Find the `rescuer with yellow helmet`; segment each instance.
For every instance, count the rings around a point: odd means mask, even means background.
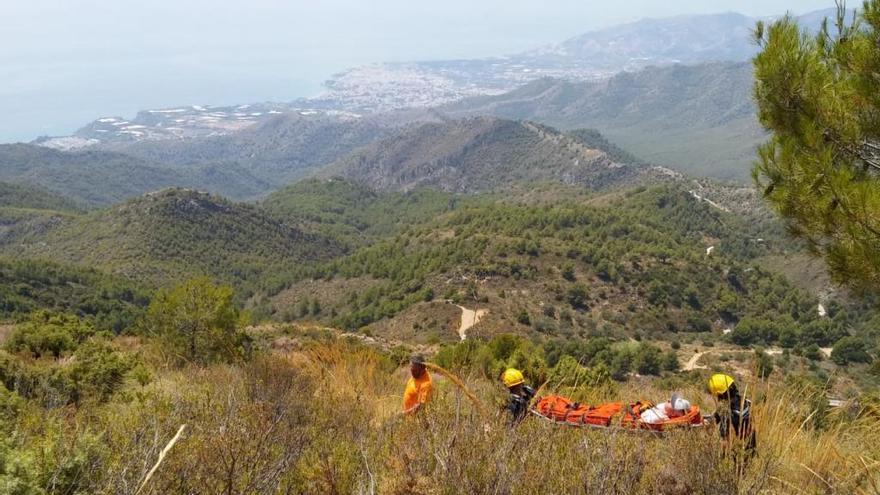
[[[756,446],[756,436],[752,426],[751,417],[751,401],[742,397],[733,378],[725,374],[713,374],[708,381],[708,390],[719,403],[719,406],[713,417],[719,426],[720,435],[725,442],[729,442],[731,429],[741,442],[747,453],[752,453]]]
[[[509,399],[505,408],[511,415],[510,421],[511,425],[517,424],[525,418],[529,411],[529,407],[532,399],[535,395],[535,391],[530,387],[525,384],[525,380],[521,371],[513,368],[508,368],[503,372],[501,377],[502,381],[509,392]]]

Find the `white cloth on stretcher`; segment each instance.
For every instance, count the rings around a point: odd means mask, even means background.
[[[670,420],[670,412],[673,412],[674,416],[677,417],[685,414],[689,411],[691,406],[689,401],[679,397],[674,394],[672,401],[659,404],[641,413],[641,422],[649,424],[655,424]]]

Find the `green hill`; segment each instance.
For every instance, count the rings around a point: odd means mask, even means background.
[[[266,185],[243,170],[228,166],[220,167],[210,164],[196,168],[171,168],[138,158],[115,152],[92,150],[66,152],[33,145],[13,144],[0,146],[0,180],[21,183],[33,184],[93,207],[115,203],[153,191],[172,186],[194,187],[238,198],[247,198],[262,194],[266,189]]]
[[[503,95],[466,99],[440,108],[441,112],[453,117],[472,115],[492,115],[503,118],[532,120],[563,129],[594,128],[611,140],[644,160],[699,175],[724,179],[746,180],[748,176],[755,146],[764,139],[757,121],[751,91],[753,81],[751,64],[745,63],[709,63],[692,66],[651,67],[637,72],[623,72],[604,82],[573,82],[550,79],[539,80]]]
[[[45,210],[68,211],[77,211],[80,206],[74,201],[36,186],[21,184],[16,184],[4,182],[0,182],[0,208],[7,207]]]
[[[584,145],[582,141],[537,124],[484,117],[413,126],[394,135],[361,148],[323,170],[321,176],[338,175],[379,191],[404,191],[422,187],[430,187],[449,192],[484,192],[506,188],[514,184],[541,181],[552,181],[598,189],[633,180],[640,172],[639,168],[614,162],[606,153]]]
[[[362,245],[406,229],[412,225],[426,221],[441,213],[455,209],[462,202],[473,201],[473,198],[423,188],[407,192],[393,193],[380,193],[341,178],[310,179],[294,183],[268,196],[262,205],[271,213],[288,224],[300,226],[306,231],[318,232],[338,240],[349,246]]]
[[[131,326],[148,300],[143,290],[130,282],[105,275],[95,270],[62,265],[38,260],[31,260],[0,258],[0,319],[15,318],[39,309],[59,311],[94,318],[98,328],[117,332]]]
[[[752,224],[695,198],[679,186],[664,186],[578,200],[552,199],[543,203],[522,204],[516,198],[465,205],[324,265],[311,267],[289,275],[291,282],[273,298],[273,310],[285,318],[306,314],[346,328],[365,328],[389,338],[427,342],[433,339],[456,340],[457,319],[450,320],[442,303],[428,301],[449,299],[471,308],[487,308],[491,314],[478,326],[481,333],[515,332],[571,338],[599,335],[622,337],[638,335],[657,340],[695,339],[714,340],[725,330],[744,322],[775,321],[769,334],[759,337],[771,345],[781,338],[798,343],[828,345],[846,332],[847,316],[819,321],[815,297],[790,285],[783,277],[758,267],[752,260],[781,248],[774,239],[757,240]],[[320,307],[317,313],[305,308]]]
[[[4,248],[7,253],[20,256],[37,257],[95,267],[132,279],[152,284],[199,275],[205,275],[236,284],[253,283],[266,273],[302,263],[329,258],[340,250],[335,243],[287,226],[254,206],[234,203],[218,197],[183,189],[168,189],[141,197],[107,209],[68,219],[41,234]]]

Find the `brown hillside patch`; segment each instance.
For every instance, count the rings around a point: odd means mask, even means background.
[[[0,344],[2,344],[8,337],[10,333],[14,330],[15,326],[14,324],[0,324]]]
[[[366,327],[365,332],[390,340],[399,340],[416,344],[431,344],[443,342],[453,343],[459,341],[458,330],[461,319],[461,310],[453,304],[440,301],[432,301],[432,302],[416,304],[398,314],[393,318],[380,320]]]
[[[815,295],[820,296],[837,288],[832,282],[823,261],[802,253],[797,254],[766,256],[757,260],[760,266],[772,271],[783,274],[792,284]]]
[[[325,308],[344,300],[347,294],[364,290],[378,281],[368,277],[360,277],[348,279],[336,278],[332,280],[302,280],[292,287],[281,292],[272,298],[272,307],[282,313],[286,310],[292,310],[302,299],[317,300]]]

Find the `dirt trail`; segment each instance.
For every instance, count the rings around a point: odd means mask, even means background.
[[[700,358],[704,355],[714,351],[705,351],[694,354],[684,366],[684,371],[691,371],[697,369],[706,369],[706,366],[698,366],[697,364]]]
[[[707,366],[699,365],[697,364],[701,357],[707,354],[716,353],[739,353],[754,352],[749,349],[714,349],[695,353],[688,361],[683,368],[684,371],[690,371],[698,369],[707,369]],[[784,350],[780,348],[769,348],[764,351],[768,356],[778,356],[783,354]],[[826,357],[830,357],[832,348],[820,348],[820,350]]]
[[[456,306],[462,310],[461,322],[458,333],[462,341],[466,340],[467,336],[467,331],[481,321],[484,316],[488,313],[488,310],[483,309],[471,310],[459,305]]]

